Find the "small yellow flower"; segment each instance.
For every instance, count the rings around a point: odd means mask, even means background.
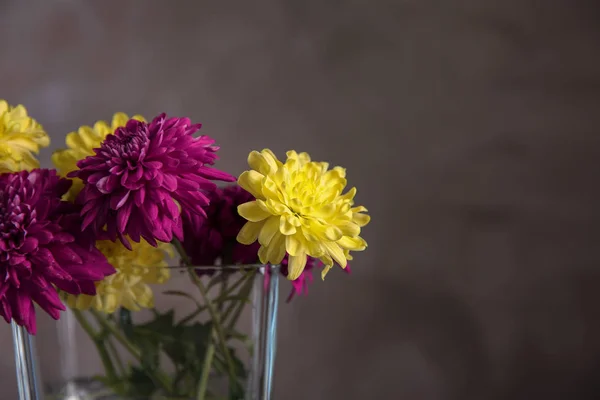
[[[142,308],[154,308],[154,296],[150,284],[163,284],[170,278],[170,271],[165,260],[165,255],[174,256],[171,244],[162,243],[156,249],[144,241],[138,243],[132,242],[132,252],[125,248],[120,242],[98,241],[95,246],[107,257],[109,263],[116,269],[116,273],[107,277],[103,281],[96,283],[97,296],[83,295],[75,296],[69,295],[67,299],[69,306],[75,308],[83,310],[91,308],[107,313],[114,313],[120,306],[132,311],[138,311]]]
[[[262,263],[280,264],[287,251],[289,255],[289,267],[288,279],[295,280],[300,276],[306,264],[307,256],[318,258],[325,264],[322,274],[323,279],[332,266],[334,261],[344,269],[351,258],[350,251],[360,251],[366,249],[367,242],[359,236],[362,227],[369,223],[370,217],[362,212],[368,211],[362,206],[354,207],[355,187],[342,194],[346,186],[345,169],[338,167],[328,170],[329,165],[324,162],[313,162],[307,153],[287,152],[287,160],[282,164],[270,150],[266,149],[261,152],[252,151],[247,159],[252,170],[242,172],[237,183],[258,199],[238,206],[238,213],[248,221],[240,231],[237,238],[240,243],[249,245],[258,240],[261,245],[258,255]]]
[[[130,118],[125,113],[118,113],[114,114],[111,125],[104,121],[99,121],[95,123],[93,127],[87,126],[81,126],[77,132],[72,132],[67,135],[66,140],[67,149],[57,150],[52,156],[52,160],[58,171],[62,176],[66,176],[70,172],[78,169],[77,162],[91,155],[94,155],[94,149],[99,148],[107,135],[114,133],[115,130],[126,125]],[[79,178],[75,178],[68,195],[68,199],[74,199],[81,190],[83,186],[82,182]],[[136,115],[131,118],[141,121],[146,121],[141,115]]]
[[[0,173],[11,172],[15,172],[23,170],[30,170],[39,167],[39,162],[34,155],[39,153],[40,148],[49,146],[50,141],[48,136],[40,124],[27,115],[27,111],[24,106],[20,105],[13,107],[8,104],[5,100],[0,99]]]

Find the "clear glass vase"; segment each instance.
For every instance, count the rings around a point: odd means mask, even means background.
[[[109,315],[93,309],[84,310],[68,309],[58,321],[42,321],[36,339],[38,367],[41,372],[42,391],[46,400],[118,400],[233,399],[256,400],[271,399],[271,393],[277,319],[278,289],[278,266],[253,265],[249,266],[228,266],[171,268],[171,278],[167,283],[153,286],[155,308],[138,311],[131,311],[121,308]]]

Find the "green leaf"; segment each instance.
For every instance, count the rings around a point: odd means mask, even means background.
[[[133,366],[131,369],[131,373],[127,382],[127,394],[135,398],[150,398],[151,396],[157,389],[153,381],[144,370]]]
[[[155,371],[159,366],[159,352],[160,342],[152,337],[142,337],[137,338],[137,343],[139,348],[141,352],[141,363],[142,367],[151,371]]]
[[[199,302],[191,295],[185,292],[176,290],[166,290],[168,291],[163,291],[163,294],[168,295],[175,296],[184,297],[191,300],[198,306],[200,306]]]
[[[144,331],[152,332],[156,334],[163,335],[172,336],[175,327],[174,322],[174,310],[170,310],[163,314],[157,313],[154,319],[149,322],[137,326],[135,330],[139,332]]]
[[[193,324],[182,328],[182,334],[180,339],[184,342],[191,344],[194,350],[193,354],[191,356],[196,358],[196,360],[203,360],[211,337],[212,329],[212,324],[208,323],[204,324],[198,323]]]
[[[179,365],[185,368],[190,368],[194,366],[189,363],[190,355],[194,354],[195,349],[192,343],[187,342],[180,340],[179,335],[174,337],[173,336],[173,340],[164,340],[162,346],[164,351],[174,364]]]
[[[226,273],[218,272],[217,274],[212,277],[209,281],[207,285],[207,291],[216,286],[220,284],[223,285],[226,281],[228,277]]]
[[[201,306],[203,307],[199,307],[194,311],[183,318],[179,321],[178,325],[182,326],[185,325],[191,321],[192,321],[199,315],[208,308],[205,306]]]
[[[248,374],[248,372],[245,365],[239,358],[236,354],[235,350],[233,348],[229,348],[229,352],[233,362],[235,368],[236,376],[237,376],[243,379],[247,378]]]

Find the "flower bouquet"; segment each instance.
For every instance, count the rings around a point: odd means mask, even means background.
[[[46,398],[67,399],[270,399],[275,345],[278,275],[284,276],[292,285],[288,302],[295,294],[304,293],[315,269],[320,269],[323,279],[335,263],[346,270],[351,251],[365,249],[367,245],[359,234],[369,220],[365,207],[354,205],[355,188],[346,191],[345,169],[310,160],[308,154],[289,151],[283,163],[270,150],[252,151],[247,158],[250,168],[237,178],[214,167],[218,149],[211,137],[196,134],[201,124],[192,124],[188,118],[174,118],[161,114],[148,122],[142,117],[115,113],[111,123],[100,121],[66,135],[66,147],[51,156],[56,169],[40,169],[35,156],[50,140],[41,125],[29,116],[24,106],[13,107],[0,100],[0,271],[4,278],[0,284],[0,315],[13,326],[20,399],[40,399],[42,395],[36,379],[35,355],[30,336],[37,334],[36,307],[58,320],[62,315],[85,333],[96,350],[104,371],[89,377],[72,376]],[[250,335],[237,328],[240,317],[248,304],[252,308],[253,321]],[[164,307],[157,297],[184,300],[185,306]],[[234,183],[221,188],[215,182]]]

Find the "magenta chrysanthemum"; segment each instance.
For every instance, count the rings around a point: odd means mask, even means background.
[[[114,134],[107,136],[100,148],[94,150],[96,154],[78,162],[79,170],[71,172],[68,176],[80,178],[85,184],[77,199],[82,205],[83,229],[89,227],[96,233],[105,232],[110,240],[119,238],[125,246],[130,247],[125,235],[138,243],[142,237],[153,246],[157,245],[156,241],[169,242],[175,237],[183,241],[183,234],[180,207],[191,213],[204,215],[203,208],[209,201],[205,193],[217,189],[213,180],[234,181],[234,176],[210,167],[217,158],[218,147],[213,145],[214,140],[208,136],[192,137],[201,125],[191,123],[188,118],[169,118],[162,114],[149,123],[130,120],[125,127],[117,129]]]
[[[207,266],[214,265],[219,258],[224,264],[249,264],[258,262],[258,243],[251,245],[243,245],[235,239],[246,221],[237,213],[237,207],[242,204],[255,199],[252,195],[237,185],[232,185],[224,188],[218,188],[208,194],[210,203],[205,209],[206,215],[183,213],[183,219],[184,237],[183,246],[193,265]]]
[[[11,319],[23,326],[33,335],[36,331],[34,301],[53,318],[58,319],[61,311],[65,309],[58,295],[56,288],[72,294],[95,294],[95,282],[114,272],[104,256],[88,242],[83,243],[84,236],[79,235],[79,227],[76,221],[78,214],[73,204],[61,201],[61,197],[71,187],[68,180],[59,178],[54,170],[36,169],[32,171],[0,175],[0,273],[3,278],[0,282],[0,314],[9,323]]]

